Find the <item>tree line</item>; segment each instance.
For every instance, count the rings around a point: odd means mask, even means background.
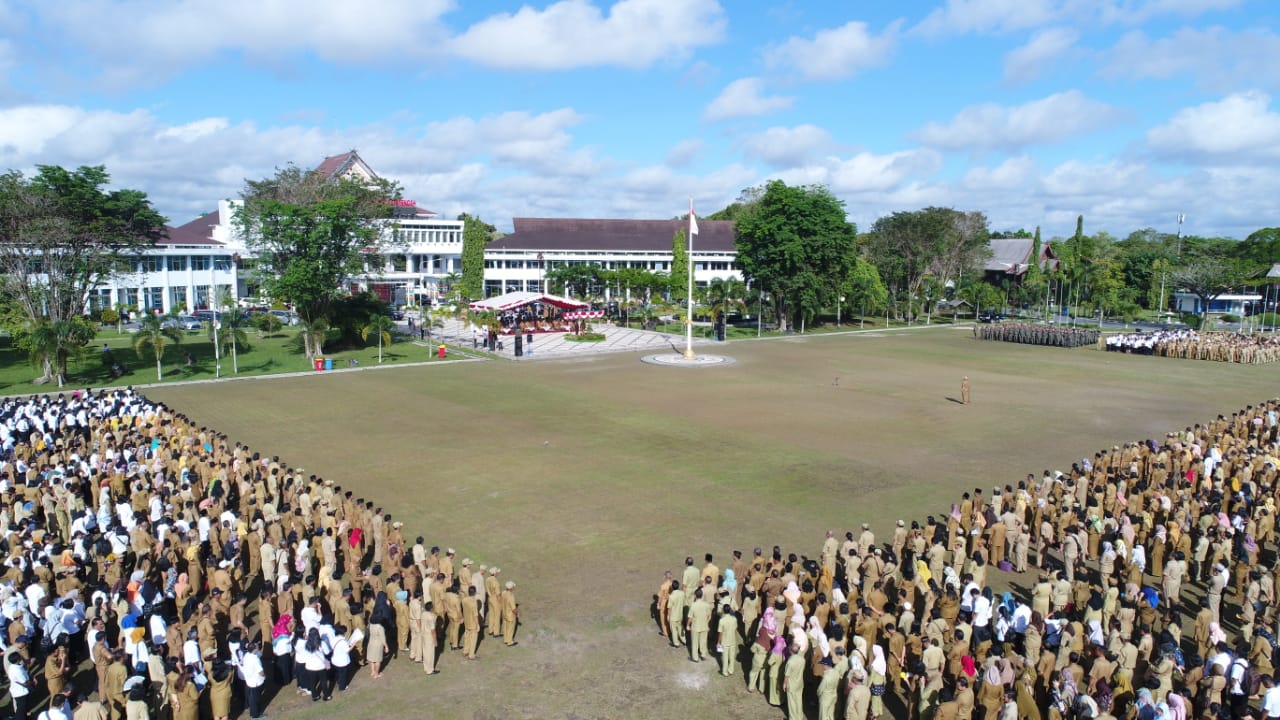
[[[1087,236],[1081,216],[1073,236],[1042,241],[1039,230],[992,232],[984,212],[935,207],[887,214],[862,233],[848,219],[844,203],[821,185],[790,186],[777,180],[744,190],[737,201],[706,219],[734,220],[738,267],[746,283],[723,277],[694,297],[716,317],[751,304],[767,309],[782,329],[810,324],[830,314],[881,314],[910,321],[961,299],[974,306],[1012,305],[1027,308],[1069,306],[1081,315],[1129,316],[1166,309],[1175,289],[1195,294],[1205,304],[1224,293],[1265,283],[1265,271],[1280,260],[1280,228],[1262,228],[1242,241],[1138,230],[1121,239],[1102,231]],[[32,177],[12,170],[0,178],[0,321],[49,378],[65,376],[67,362],[93,340],[97,328],[84,317],[90,292],[165,235],[165,221],[142,190],[110,189],[106,168],[39,166]],[[365,256],[394,249],[399,234],[384,232],[402,191],[393,181],[330,178],[290,165],[261,180],[247,180],[233,221],[255,259],[252,271],[266,296],[293,306],[303,322],[307,354],[317,354],[331,324],[350,330],[347,280],[363,273]],[[668,273],[578,265],[551,268],[546,274],[548,285],[579,296],[591,296],[609,287],[647,300],[686,301],[683,229],[673,236],[673,270]],[[994,285],[983,276],[991,238],[1031,238],[1034,258],[1047,243],[1058,260],[1057,266],[1030,262],[1021,277]],[[496,231],[477,217],[464,215],[462,272],[450,290],[459,304],[483,296],[484,247]]]

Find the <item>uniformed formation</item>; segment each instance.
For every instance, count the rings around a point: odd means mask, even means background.
[[[979,339],[1048,346],[1073,348],[1090,345],[1094,345],[1098,342],[1099,332],[1093,329],[1062,327],[1050,325],[1015,323],[997,323],[975,326],[973,331],[975,337]]]
[[[1273,679],[1276,656],[1276,508],[1280,493],[1280,399],[1163,437],[1114,447],[1074,464],[1068,473],[1048,471],[986,494],[977,488],[940,517],[898,524],[889,543],[881,543],[865,523],[859,534],[828,532],[814,559],[777,547],[745,557],[738,550],[722,572],[709,553],[700,565],[687,557],[682,574],[665,573],[654,608],[660,631],[673,647],[685,647],[693,660],[718,659],[721,674],[735,676],[742,663],[745,688],[786,709],[792,720],[815,711],[821,720],[892,717],[931,720],[1054,720],[1081,718],[1159,720],[1280,717],[1280,691]],[[1013,592],[997,593],[988,583],[997,578]],[[1030,580],[1001,574],[1036,570]]]
[[[1274,334],[1254,333],[1220,332],[1199,333],[1193,330],[1175,330],[1111,335],[1106,338],[1105,347],[1109,351],[1177,358],[1251,364],[1265,364],[1280,360],[1280,337]]]
[[[423,537],[407,540],[402,524],[353,492],[259,454],[128,389],[0,402],[0,520],[4,572],[0,580],[0,644],[15,717],[22,718],[48,702],[40,718],[227,718],[236,706],[252,717],[262,716],[264,686],[296,684],[298,692],[318,702],[346,689],[361,665],[376,680],[390,657],[403,657],[432,674],[446,648],[474,660],[483,634],[516,645],[518,606],[512,581],[500,585],[499,571],[426,545]]]

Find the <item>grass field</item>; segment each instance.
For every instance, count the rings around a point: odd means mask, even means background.
[[[318,709],[286,692],[271,709],[299,717],[617,718],[776,718],[781,714],[744,690],[742,676],[721,679],[711,663],[695,665],[659,640],[648,609],[663,569],[678,570],[683,556],[712,552],[724,568],[733,549],[778,545],[816,555],[825,529],[850,529],[867,520],[883,537],[896,520],[941,513],[963,489],[1013,482],[1031,472],[1063,467],[1106,446],[1163,433],[1277,394],[1277,369],[977,342],[965,328],[939,328],[738,342],[716,347],[738,359],[730,368],[689,370],[642,365],[635,354],[530,363],[488,362],[276,380],[265,383],[155,388],[150,395],[254,447],[349,487],[387,507],[410,531],[480,562],[498,564],[517,585],[524,620],[518,648],[483,642],[478,664],[447,655],[434,678],[398,661],[376,685],[362,672],[349,695]],[[961,375],[972,380],[972,405],[957,403]]]
[[[137,336],[106,327],[78,358],[69,362],[66,388],[71,389],[149,384],[157,382],[155,357],[149,345],[139,354],[133,345]],[[221,358],[221,377],[266,375],[311,370],[310,362],[303,352],[297,329],[287,328],[276,334],[261,338],[253,329],[247,330],[248,347],[240,346],[235,359],[227,352]],[[207,331],[183,332],[181,342],[167,344],[162,360],[163,383],[213,379],[217,376],[217,359]],[[41,372],[28,361],[24,353],[6,342],[0,348],[0,396],[49,391],[49,386],[31,383]],[[383,364],[426,362],[436,358],[432,348],[415,344],[403,336],[396,335],[394,343],[383,347],[382,356]],[[365,367],[378,364],[378,350],[375,337],[371,336],[370,346],[326,353],[325,357],[334,360],[334,368],[346,368],[350,359]],[[101,348],[105,345],[110,348],[115,358],[130,370],[123,378],[112,379],[101,359]],[[187,367],[184,353],[190,353],[195,361],[195,366]]]

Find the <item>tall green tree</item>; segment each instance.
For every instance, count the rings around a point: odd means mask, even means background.
[[[1232,254],[1235,258],[1261,266],[1270,266],[1276,263],[1280,263],[1280,227],[1270,227],[1259,229],[1248,236],[1235,247]]]
[[[889,294],[882,281],[876,266],[859,257],[844,285],[843,294],[845,301],[844,308],[848,311],[856,311],[863,315],[880,313],[887,306]]]
[[[847,219],[843,203],[822,186],[789,186],[776,179],[766,184],[754,209],[742,215],[735,224],[735,240],[738,252],[737,261],[745,276],[768,289],[780,329],[785,331],[787,323],[798,324],[813,316],[823,307],[829,307],[857,264],[856,229]]]
[[[912,319],[921,298],[926,278],[932,276],[941,285],[969,270],[987,255],[989,234],[985,215],[979,212],[963,212],[948,208],[931,207],[916,211],[897,212],[877,220],[866,237],[868,257],[878,268],[892,296],[902,299],[907,318]]]
[[[669,296],[673,302],[678,303],[687,299],[689,275],[687,235],[685,229],[679,229],[673,234],[672,251],[673,258],[669,275]]]
[[[1229,258],[1200,257],[1192,259],[1181,266],[1174,268],[1170,273],[1171,281],[1181,289],[1194,295],[1200,300],[1202,311],[1207,308],[1211,301],[1232,290],[1242,289],[1260,274],[1260,268],[1252,264]]]
[[[242,194],[243,202],[234,217],[248,247],[258,256],[257,275],[265,292],[275,300],[293,304],[303,322],[328,321],[335,303],[348,293],[343,283],[363,272],[366,252],[386,252],[397,242],[394,232],[385,232],[393,209],[392,200],[400,198],[399,186],[385,179],[361,180],[346,177],[334,179],[290,165],[265,180],[248,181]],[[303,342],[309,359],[321,353],[319,344]]]
[[[464,300],[477,300],[483,298],[484,284],[484,248],[493,237],[495,232],[495,227],[486,223],[477,217],[464,213],[457,218],[464,221],[463,244],[461,259],[462,270],[461,281],[454,286]]]
[[[134,338],[134,349],[141,358],[144,349],[150,348],[156,362],[157,376],[158,381],[163,381],[162,366],[162,359],[169,344],[179,344],[182,339],[182,332],[176,327],[165,323],[166,317],[160,316],[153,313],[147,313],[140,320],[140,328]]]
[[[55,348],[54,357],[70,357],[84,332],[67,324],[85,314],[88,293],[113,276],[129,270],[129,263],[164,235],[165,219],[153,209],[145,193],[129,189],[107,190],[111,178],[103,166],[85,166],[72,171],[56,166],[40,165],[32,178],[14,170],[0,175],[0,294],[16,303],[30,327],[45,322],[60,330],[52,335],[61,343],[73,343]],[[43,379],[50,380],[52,372],[65,376],[65,364],[51,362]]]

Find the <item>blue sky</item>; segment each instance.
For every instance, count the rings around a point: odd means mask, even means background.
[[[184,222],[288,162],[311,167],[325,156],[356,148],[378,173],[402,182],[407,196],[448,216],[471,211],[506,229],[514,216],[669,217],[684,211],[691,195],[700,213],[721,208],[746,188],[771,178],[830,186],[861,229],[885,213],[936,205],[987,212],[993,230],[1042,227],[1047,236],[1070,234],[1080,213],[1088,229],[1123,236],[1144,226],[1172,232],[1182,212],[1185,233],[1242,237],[1260,227],[1278,225],[1280,110],[1272,97],[1280,85],[1280,4],[1270,0],[935,0],[754,3],[707,0],[568,0],[526,3],[435,0],[175,0],[162,4],[144,0],[0,0],[0,168],[31,170],[36,164],[105,164],[118,184],[144,189],[175,225]]]

